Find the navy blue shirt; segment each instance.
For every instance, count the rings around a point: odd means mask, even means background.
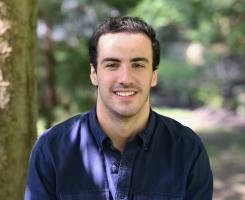
[[[151,111],[147,125],[143,131],[139,133],[127,143],[122,154],[118,150],[114,148],[111,141],[102,130],[98,122],[96,115],[96,108],[94,107],[90,112],[75,116],[45,131],[38,140],[33,148],[29,162],[29,168],[25,196],[25,200],[47,200],[51,199],[64,200],[134,200],[158,200],[162,199],[175,200],[211,200],[213,191],[213,180],[207,153],[200,139],[193,131],[174,120]]]

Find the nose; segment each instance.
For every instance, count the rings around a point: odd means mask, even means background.
[[[133,79],[132,80],[133,73],[132,75],[132,71],[129,65],[125,64],[121,66],[121,70],[119,72],[119,83],[122,84],[128,85],[131,84]]]

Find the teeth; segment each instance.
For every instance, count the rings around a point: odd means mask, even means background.
[[[135,94],[135,92],[131,91],[133,92],[117,92],[115,93],[119,96],[125,96],[123,97],[127,96],[131,96]]]

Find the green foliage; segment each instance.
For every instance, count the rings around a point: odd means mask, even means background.
[[[88,89],[90,86],[90,81],[89,77],[90,67],[89,65],[87,51],[84,50],[88,47],[86,41],[80,41],[77,48],[68,47],[61,44],[57,44],[54,56],[57,62],[56,67],[56,83],[57,87],[56,87],[59,97],[60,104],[66,107],[72,107],[72,102],[77,104],[78,109],[82,110],[86,110],[90,107],[92,95]]]
[[[177,8],[186,9],[186,5],[181,1],[167,1],[157,0],[153,1],[149,0],[144,0],[139,4],[137,5],[135,9],[130,12],[131,15],[139,16],[146,20],[146,21],[150,23],[155,27],[165,26],[169,24],[170,23],[176,23],[181,22],[183,21],[185,17],[183,14],[183,12],[179,12],[179,10],[175,8]]]
[[[174,98],[175,100],[175,104],[178,105],[186,106],[192,104],[195,99],[193,95],[197,87],[199,72],[198,68],[187,63],[186,61],[179,58],[167,57],[163,57],[159,68],[159,84],[158,84],[162,91],[163,92],[159,92],[162,96],[169,97],[167,96]]]
[[[214,108],[220,108],[223,104],[223,99],[219,89],[215,83],[211,82],[207,82],[200,85],[198,89],[194,95],[196,99],[197,103],[198,101],[202,104],[204,104]]]
[[[103,2],[104,2],[110,6],[112,7],[121,10],[119,11],[123,13],[127,12],[128,9],[132,9],[134,7],[139,3],[142,1],[140,0],[103,0]]]
[[[244,53],[244,45],[245,41],[244,36],[245,26],[243,22],[245,5],[241,0],[222,0],[224,1],[208,0],[204,1],[200,0],[185,0],[181,1],[175,0],[153,0],[155,1],[148,0],[144,0],[135,7],[130,13],[141,17],[156,27],[156,28],[173,24],[178,25],[180,31],[183,35],[183,37],[187,39],[199,41],[206,45],[211,45],[216,42],[222,42],[228,46],[231,51],[239,53]]]
[[[43,0],[39,1],[39,19],[43,19],[47,21],[51,24],[55,24],[57,21],[61,20],[63,16],[62,17],[61,8],[61,1],[59,0]]]
[[[183,60],[169,57],[168,58],[164,58],[163,56],[159,69],[159,74],[162,78],[164,80],[171,80],[175,82],[173,83],[179,85],[183,84],[183,81],[190,80],[196,76],[198,71],[197,68],[187,63]]]

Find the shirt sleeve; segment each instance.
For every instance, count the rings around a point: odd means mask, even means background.
[[[212,200],[213,190],[213,177],[208,157],[207,153],[203,145],[200,153],[196,159],[193,165],[188,178],[188,182],[185,200],[197,200],[195,199],[202,200]]]
[[[55,173],[54,168],[52,164],[50,154],[48,151],[47,145],[45,145],[45,138],[40,138],[35,145],[32,151],[29,162],[27,181],[25,191],[25,195],[24,200],[55,200]]]

